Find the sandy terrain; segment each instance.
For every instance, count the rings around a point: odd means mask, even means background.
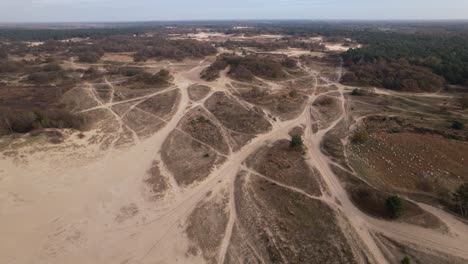
[[[214,82],[207,83],[198,76],[209,63],[202,61],[185,61],[183,66],[175,64],[167,66],[174,75],[174,85],[160,90],[149,90],[128,98],[117,98],[120,88],[105,78],[110,90],[108,98],[99,98],[92,84],[80,86],[86,98],[78,108],[81,113],[107,113],[99,129],[84,133],[87,140],[94,136],[110,137],[95,144],[108,144],[104,149],[72,135],[65,144],[75,143],[84,147],[72,150],[53,148],[43,152],[39,150],[28,152],[32,147],[27,145],[17,149],[6,148],[0,161],[0,233],[0,263],[202,263],[285,262],[288,258],[299,263],[312,252],[333,250],[336,254],[317,254],[324,261],[332,257],[336,263],[390,263],[376,235],[381,234],[400,243],[410,243],[423,252],[442,252],[468,261],[468,233],[466,225],[439,209],[428,205],[421,206],[448,226],[448,233],[403,223],[375,219],[361,212],[351,201],[344,187],[329,165],[335,163],[321,151],[321,144],[326,134],[340,125],[346,126],[353,123],[344,94],[352,89],[338,84],[342,68],[336,68],[336,80],[330,80],[308,66],[302,66],[311,79],[302,111],[287,119],[273,118],[268,110],[251,104],[236,95],[226,86],[232,81],[224,74]],[[286,167],[295,164],[314,181],[303,185],[303,179],[283,179],[295,171],[278,168],[278,175],[262,166],[248,161],[253,154],[268,160],[268,150],[289,139],[289,132],[299,126],[304,126],[304,154],[284,163]],[[313,103],[328,89],[316,94],[319,81],[333,88],[334,117],[326,116],[318,128],[316,122],[322,118],[315,114]],[[172,92],[178,96],[170,96],[173,107],[158,108],[159,104],[143,103]],[[215,128],[216,144],[207,142],[205,138],[197,136],[196,131]],[[193,84],[210,86],[199,96],[189,96],[189,89]],[[21,151],[24,162],[6,155],[8,151]],[[205,109],[202,120],[198,114],[192,119],[193,109]],[[212,124],[187,128],[193,120]],[[140,125],[158,122],[157,126],[146,131]],[[269,185],[276,196],[260,192]],[[302,211],[310,221],[297,221]],[[300,240],[305,233],[310,240],[304,246]],[[286,154],[271,163],[288,160]],[[329,243],[330,231],[337,243]],[[199,161],[194,169],[189,163]],[[124,118],[133,111],[134,116]],[[208,36],[197,34],[200,39]],[[155,64],[146,67],[162,67]],[[306,246],[314,245],[314,251]]]

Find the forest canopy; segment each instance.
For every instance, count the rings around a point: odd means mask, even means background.
[[[439,76],[443,77],[449,84],[458,85],[468,85],[468,35],[462,34],[418,34],[370,32],[366,34],[361,33],[357,38],[359,42],[365,44],[363,48],[351,49],[343,55],[343,60],[352,73],[344,78],[343,82],[357,82],[367,85],[380,85],[386,88],[405,90],[408,85],[414,90],[434,90],[436,85],[441,87]]]

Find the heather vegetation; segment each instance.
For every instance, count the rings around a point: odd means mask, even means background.
[[[323,44],[315,42],[308,42],[294,39],[293,37],[285,37],[281,39],[274,41],[260,41],[254,40],[240,41],[230,40],[223,42],[220,46],[230,49],[249,47],[255,48],[261,51],[272,51],[280,49],[292,48],[296,48],[308,50],[313,51],[324,51],[325,47]]]
[[[202,73],[202,78],[209,81],[213,80],[219,77],[219,72],[226,69],[229,65],[228,75],[238,80],[252,80],[256,76],[268,79],[275,79],[284,78],[286,74],[283,69],[283,65],[284,63],[290,67],[294,67],[295,63],[288,60],[279,61],[254,55],[249,55],[244,57],[228,54],[224,54],[219,56],[215,62]]]

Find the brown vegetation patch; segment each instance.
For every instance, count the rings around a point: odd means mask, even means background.
[[[145,183],[149,186],[151,191],[155,198],[161,198],[164,194],[164,192],[168,190],[169,186],[168,180],[162,175],[160,170],[159,167],[159,162],[154,160],[152,166],[148,172],[149,177],[145,180]]]
[[[11,87],[8,86],[4,87],[0,87],[0,110],[4,109],[17,110],[47,110],[60,109],[64,107],[60,101],[64,93],[70,90],[70,86],[55,87],[53,86],[19,86]]]
[[[255,76],[268,79],[278,79],[286,77],[286,73],[283,68],[284,67],[279,60],[267,56],[249,55],[244,57],[227,54],[223,54],[218,57],[216,61],[202,72],[201,77],[208,81],[216,80],[219,76],[219,72],[229,67],[228,75],[236,80],[251,81],[253,80]]]
[[[161,129],[161,128],[165,126],[165,122],[154,116],[137,108],[134,108],[126,114],[123,120],[127,126],[131,128],[137,135],[139,137],[145,138],[150,136]]]
[[[226,155],[229,154],[229,148],[227,142],[223,136],[221,128],[216,125],[214,120],[211,120],[208,113],[201,107],[197,107],[186,114],[182,120],[181,120],[179,125],[184,132],[186,132],[195,139],[199,140],[209,145],[218,151]]]
[[[108,61],[125,62],[133,62],[133,54],[131,53],[106,53],[101,59],[104,61]]]
[[[277,116],[284,120],[292,119],[300,115],[303,111],[308,98],[307,96],[300,94],[296,90],[277,92],[273,93],[261,92],[257,92],[258,88],[254,87],[250,91],[240,94],[244,99],[254,104],[269,110],[272,114]]]
[[[346,137],[347,133],[347,129],[346,124],[343,120],[336,125],[336,127],[327,132],[324,137],[321,143],[321,150],[326,154],[334,161],[345,167],[348,167],[345,154],[345,148],[342,140]]]
[[[62,97],[71,87],[64,87],[40,86],[38,87],[0,87],[0,134],[19,133],[26,133],[39,128],[64,128],[87,129],[89,122],[83,115],[72,114],[66,104],[60,101]]]
[[[381,248],[383,253],[387,260],[391,263],[401,263],[404,257],[408,257],[411,263],[418,264],[461,264],[466,263],[466,261],[455,257],[450,256],[444,252],[434,251],[427,251],[410,244],[403,244],[392,239],[386,237],[382,235],[377,235],[378,239],[379,239],[377,245]]]
[[[300,126],[297,126],[292,129],[291,130],[289,133],[289,134],[291,137],[295,135],[297,135],[302,136],[304,132],[304,128]]]
[[[299,188],[311,195],[320,195],[321,193],[319,182],[316,179],[321,176],[319,174],[311,169],[305,161],[302,152],[290,148],[290,142],[286,140],[283,140],[276,142],[270,147],[263,147],[247,158],[247,165],[254,170],[264,176],[281,183],[289,186]]]
[[[188,88],[189,99],[190,98],[191,100],[198,101],[204,99],[208,94],[211,90],[211,88],[207,86],[203,85],[193,85]]]
[[[341,112],[341,102],[336,98],[331,96],[323,95],[317,98],[314,102],[313,105],[319,114],[319,117],[315,117],[319,120],[319,128],[325,128],[327,127],[340,116]]]
[[[181,132],[174,130],[163,143],[162,150],[162,159],[167,168],[172,172],[178,184],[185,186],[204,179],[208,176],[212,169],[224,162],[225,158],[218,155],[209,147],[193,139],[189,136]]]
[[[165,119],[169,118],[173,113],[177,109],[180,98],[180,94],[179,90],[172,90],[152,97],[139,104],[138,107],[143,110],[160,118]]]
[[[204,259],[209,263],[218,263],[219,251],[224,234],[227,225],[228,219],[227,207],[228,201],[227,197],[216,197],[208,201],[201,201],[187,219],[187,225],[186,232],[192,243],[192,252],[194,248],[198,249],[194,253],[200,251]]]
[[[121,207],[119,212],[116,217],[115,220],[120,223],[133,217],[139,213],[139,211],[138,207],[134,204],[133,203],[126,206]]]
[[[243,133],[253,135],[266,132],[271,129],[271,125],[265,118],[263,112],[252,109],[247,109],[235,100],[229,97],[223,92],[215,92],[205,103],[205,107],[225,126],[229,129],[239,133]]]
[[[226,254],[224,263],[229,264],[241,264],[245,263],[258,264],[264,263],[261,258],[257,254],[254,247],[251,244],[247,238],[249,234],[246,234],[247,230],[240,228],[238,224],[235,224],[233,229],[229,246]]]
[[[333,211],[322,201],[308,198],[301,194],[294,192],[272,183],[254,176],[246,177],[240,175],[236,181],[236,202],[237,214],[240,228],[245,236],[244,240],[249,242],[257,254],[266,263],[280,263],[284,262],[299,263],[356,263],[352,251],[340,229]],[[229,249],[231,257],[235,252],[232,245]]]
[[[467,163],[468,143],[448,140],[438,136],[410,133],[375,133],[370,135],[369,139],[366,143],[354,145],[350,148],[354,165],[361,175],[371,182],[380,186],[432,194],[446,199],[449,191],[453,191],[463,182],[468,181],[468,170]]]
[[[391,195],[363,185],[359,186],[346,188],[350,195],[351,199],[358,208],[364,212],[375,217],[382,218],[390,220],[392,217],[386,208],[386,199]],[[444,228],[444,224],[436,217],[431,214],[424,211],[417,205],[407,200],[403,199],[402,200],[403,209],[402,214],[398,219],[399,222],[402,222],[416,225],[428,228],[436,228],[434,229]]]

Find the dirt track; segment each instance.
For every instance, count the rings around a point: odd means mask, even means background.
[[[415,244],[425,250],[440,251],[468,260],[468,234],[466,226],[455,218],[434,207],[423,205],[424,209],[434,214],[449,226],[450,234],[443,234],[436,231],[398,223],[392,223],[371,218],[360,211],[352,203],[337,177],[330,168],[331,160],[319,149],[323,137],[341,121],[352,123],[347,112],[347,103],[343,94],[348,88],[329,80],[324,80],[339,87],[341,106],[341,113],[329,127],[313,132],[311,116],[311,106],[317,95],[309,96],[307,106],[298,117],[288,121],[271,120],[273,129],[258,136],[238,151],[229,154],[225,163],[213,170],[205,180],[183,188],[178,187],[169,171],[163,169],[172,187],[164,199],[153,201],[146,199],[142,186],[148,170],[159,156],[163,142],[176,127],[185,114],[195,107],[202,106],[205,101],[191,102],[186,89],[193,84],[206,84],[213,88],[207,98],[217,91],[225,91],[228,78],[224,75],[214,83],[207,83],[199,78],[199,72],[208,65],[202,61],[191,69],[177,72],[175,76],[176,86],[140,97],[122,101],[114,101],[114,85],[105,79],[106,83],[111,87],[112,95],[108,102],[101,101],[92,89],[88,90],[99,105],[80,112],[86,112],[102,109],[111,112],[119,126],[117,133],[123,133],[124,128],[132,132],[134,144],[126,150],[115,149],[116,138],[111,147],[103,157],[85,165],[65,167],[56,161],[31,159],[28,165],[15,164],[11,159],[0,159],[0,210],[2,242],[0,246],[0,263],[172,263],[175,259],[184,263],[204,263],[201,257],[188,258],[185,253],[188,243],[182,225],[190,213],[207,194],[227,190],[229,194],[229,219],[219,253],[218,263],[224,263],[236,217],[234,201],[234,180],[239,171],[246,169],[244,162],[249,156],[264,145],[287,138],[290,130],[301,125],[306,125],[304,140],[307,147],[306,157],[309,164],[318,170],[329,193],[324,192],[322,196],[312,198],[322,200],[344,215],[365,246],[372,263],[387,263],[375,240],[374,233],[382,233],[396,240]],[[176,89],[180,91],[181,97],[176,111],[170,120],[164,120],[166,126],[146,139],[140,139],[135,132],[124,123],[122,117],[112,110],[113,106],[126,103],[135,103],[129,111],[143,100]],[[283,185],[290,190],[305,195],[304,191],[292,186]],[[314,89],[320,76],[314,71],[306,69],[316,79]],[[126,214],[128,206],[136,209]],[[115,221],[117,216],[123,220]]]

